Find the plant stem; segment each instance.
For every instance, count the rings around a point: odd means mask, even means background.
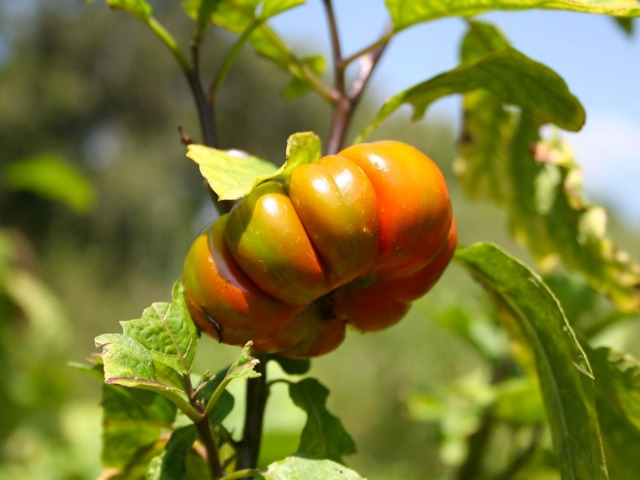
[[[198,401],[196,391],[194,390],[190,375],[186,373],[183,377],[184,387],[189,397],[191,406],[200,413],[200,417],[196,419],[190,417],[195,426],[201,441],[207,453],[207,463],[212,480],[216,480],[221,478],[223,474],[217,447],[209,421],[209,415],[204,414],[202,404]]]
[[[371,46],[361,51],[345,60],[342,55],[340,40],[334,8],[331,0],[324,0],[329,26],[334,68],[334,108],[326,150],[326,154],[335,154],[343,147],[349,125],[353,117],[354,110],[359,102],[373,71],[378,63],[392,35],[392,24],[388,25],[380,39]],[[347,93],[345,82],[345,72],[348,65],[357,58],[361,58],[360,68],[357,76]]]
[[[203,143],[208,146],[213,147],[218,147],[218,140],[212,101],[206,96],[200,80],[199,71],[199,46],[195,43],[191,48],[191,61],[192,67],[189,72],[185,72],[196,106],[202,135]]]
[[[191,47],[191,67],[183,70],[191,90],[198,114],[199,122],[201,129],[202,140],[205,145],[212,147],[218,147],[218,139],[213,102],[211,98],[206,95],[200,79],[199,58],[199,42],[195,38]],[[228,202],[222,202],[218,200],[206,180],[203,181],[213,204],[220,215],[226,213],[230,210],[231,206]]]
[[[217,449],[209,421],[209,416],[203,416],[199,421],[195,423],[196,428],[201,441],[207,452],[207,463],[212,480],[222,479],[223,473]]]
[[[261,361],[256,365],[255,370],[260,376],[247,381],[245,420],[242,439],[239,443],[237,465],[237,469],[253,469],[257,467],[263,428],[263,421],[266,404],[269,393],[269,387],[267,383],[266,368],[268,357],[264,355],[254,354],[252,355]]]

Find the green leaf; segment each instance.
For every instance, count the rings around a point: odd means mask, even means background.
[[[86,213],[92,208],[95,202],[95,190],[89,180],[78,170],[63,160],[60,156],[53,154],[43,154],[18,161],[10,164],[0,171],[0,181],[7,189],[28,191],[46,199],[62,203],[78,213]]]
[[[260,12],[260,18],[265,19],[265,20],[275,16],[285,11],[298,6],[305,4],[307,0],[264,0]]]
[[[531,59],[512,48],[505,48],[487,54],[475,62],[462,65],[448,72],[441,74],[398,94],[387,100],[372,122],[359,137],[365,137],[404,103],[412,105],[414,109],[413,120],[422,119],[427,108],[436,100],[448,95],[482,89],[489,91],[505,104],[514,105],[526,110],[539,124],[552,123],[568,130],[578,131],[585,122],[585,113],[580,103],[570,92],[564,80],[549,68]]]
[[[165,447],[164,451],[156,460],[152,462],[146,476],[146,480],[173,480],[182,479],[187,471],[187,458],[192,447],[197,437],[197,430],[193,424],[178,429],[172,432],[171,436]]]
[[[300,165],[308,163],[313,163],[321,158],[321,142],[318,136],[312,132],[300,132],[289,136],[287,143],[285,164],[281,170],[281,176],[287,178],[292,171]]]
[[[347,468],[340,464],[326,459],[317,459],[305,458],[301,456],[292,456],[270,464],[267,471],[255,477],[258,480],[347,480],[365,480],[356,472]]]
[[[230,414],[233,409],[235,402],[234,396],[222,387],[221,390],[217,390],[225,379],[228,369],[229,368],[225,368],[212,377],[203,377],[201,384],[198,388],[202,390],[199,397],[203,404],[207,405],[214,394],[219,395],[214,407],[210,414],[210,421],[214,424],[221,424],[224,419]]]
[[[181,283],[177,282],[174,287],[173,296],[173,303],[159,302],[144,310],[140,319],[121,322],[124,335],[134,339],[152,352],[153,359],[182,374],[190,373],[192,363],[196,350],[198,338],[198,332],[188,313]]]
[[[270,18],[287,10],[305,3],[304,0],[220,0],[215,6],[211,14],[210,21],[235,34],[240,36],[238,42],[243,43],[248,38],[257,53],[274,63],[281,69],[289,73],[302,84],[311,85],[312,77],[316,76],[316,68],[320,65],[317,61],[312,64],[298,59],[273,29],[265,22]],[[185,11],[196,19],[200,0],[187,0],[184,4]]]
[[[280,366],[284,372],[290,375],[302,375],[306,373],[310,370],[311,364],[310,359],[298,359],[288,358],[277,355],[272,355],[270,358],[276,361]]]
[[[187,156],[199,165],[200,171],[220,200],[235,200],[246,196],[258,185],[266,181],[288,176],[292,170],[302,163],[310,163],[320,158],[320,140],[316,135],[310,132],[303,132],[290,135],[287,144],[286,162],[279,168],[267,161],[236,150],[223,151],[202,145],[189,144]]]
[[[198,26],[196,38],[201,38],[206,28],[210,23],[212,16],[219,4],[223,0],[187,0],[183,2],[183,7],[187,13],[188,13],[197,21]]]
[[[623,17],[631,17],[640,16],[640,8],[636,0],[495,0],[491,1],[483,0],[384,0],[393,21],[395,32],[419,23],[452,16],[469,17],[495,10],[516,10],[539,9],[564,10],[588,13],[613,15]]]
[[[102,437],[102,456],[105,466],[121,468],[131,463],[133,458],[142,450],[147,448],[156,442],[164,429],[170,428],[175,419],[176,409],[174,405],[165,398],[152,392],[104,384],[102,391],[103,430]]]
[[[300,64],[295,67],[294,71],[296,72],[288,85],[285,87],[284,94],[287,98],[291,99],[299,97],[310,91],[312,87],[305,75],[303,75],[301,69],[307,69],[317,77],[321,77],[326,68],[326,59],[321,55],[315,55],[311,56],[300,58]]]
[[[617,17],[612,17],[618,27],[626,34],[630,37],[634,36],[635,30],[635,26],[633,18]]]
[[[198,164],[202,175],[208,182],[211,188],[218,196],[220,200],[234,200],[244,197],[264,179],[277,175],[279,169],[271,163],[258,157],[249,155],[244,152],[233,150],[225,151],[197,144],[190,144],[186,156]]]
[[[620,250],[606,235],[606,214],[604,209],[585,202],[582,191],[582,175],[569,146],[556,135],[548,140],[540,140],[539,135],[540,119],[531,117],[528,110],[518,115],[507,110],[498,96],[489,91],[476,91],[464,96],[464,118],[462,138],[454,168],[466,193],[473,198],[491,200],[504,206],[508,212],[510,224],[516,239],[533,253],[543,268],[549,269],[559,262],[585,276],[592,287],[608,296],[624,311],[638,311],[640,307],[640,267],[627,253]],[[493,45],[500,34],[492,26],[473,22],[463,44],[463,62],[474,60],[487,45]]]
[[[522,264],[491,244],[477,244],[457,251],[456,258],[471,273],[493,298],[510,332],[518,343],[519,349],[525,350],[534,358],[557,457],[563,478],[608,479],[596,412],[593,374],[587,358],[565,317],[555,297],[538,276]]]
[[[107,0],[107,4],[112,8],[116,9],[120,9],[134,15],[144,21],[149,19],[152,14],[152,8],[150,4],[145,0]]]
[[[529,424],[534,425],[544,422],[546,419],[543,400],[541,394],[539,385],[529,377],[521,377],[502,382],[496,386],[496,397],[492,409],[492,413],[494,417],[502,421],[516,425]]]
[[[588,352],[595,376],[596,396],[596,404],[602,432],[604,446],[609,472],[612,479],[630,479],[635,478],[640,470],[640,457],[637,450],[640,445],[640,363],[633,357],[615,352],[606,348],[599,348]]]
[[[181,283],[177,283],[174,288],[174,303],[170,305],[159,303],[144,311],[142,319],[122,322],[124,334],[106,334],[96,337],[95,342],[97,346],[102,348],[101,359],[104,365],[105,381],[108,384],[145,389],[161,394],[173,402],[191,419],[196,419],[200,416],[189,403],[182,379],[189,371],[197,340],[197,334],[185,307]]]
[[[307,419],[301,435],[298,452],[317,458],[329,459],[342,463],[342,457],[356,452],[356,445],[344,428],[340,420],[329,412],[326,408],[326,401],[329,394],[329,390],[313,378],[307,378],[296,383],[289,383],[289,394],[294,404],[306,412]]]
[[[207,401],[205,409],[205,414],[212,415],[219,403],[224,397],[226,389],[230,382],[236,379],[251,379],[261,376],[260,372],[255,371],[255,367],[261,362],[250,355],[250,350],[252,346],[251,340],[244,346],[240,356],[227,370],[221,381],[217,380],[218,374],[212,381],[217,384]],[[224,405],[220,407],[217,415],[226,416],[225,407]]]

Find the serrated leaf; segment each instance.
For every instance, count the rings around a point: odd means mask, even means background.
[[[174,288],[174,304],[156,304],[156,308],[146,309],[142,319],[123,322],[123,334],[104,334],[95,338],[96,346],[102,349],[101,360],[104,366],[105,382],[109,384],[150,390],[166,397],[179,407],[191,419],[197,418],[198,414],[189,403],[184,387],[182,376],[188,373],[194,353],[190,349],[195,349],[197,334],[184,304],[182,285],[178,282]]]
[[[633,479],[640,470],[640,457],[638,453],[640,446],[640,362],[629,355],[621,354],[606,348],[600,348],[593,350],[588,350],[589,358],[595,375],[596,397],[597,409],[601,427],[605,452],[610,475],[612,479]]]
[[[462,65],[448,72],[441,74],[400,93],[387,100],[370,125],[360,134],[360,138],[365,137],[403,104],[408,103],[414,108],[413,121],[422,118],[426,110],[434,101],[451,94],[464,93],[479,89],[490,91],[494,95],[504,104],[513,105],[527,110],[539,124],[552,123],[567,130],[578,131],[585,122],[585,112],[577,98],[571,94],[564,80],[549,68],[531,59],[512,48],[504,48],[487,54],[475,62]]]
[[[633,17],[640,16],[640,7],[635,0],[497,0],[490,1],[483,0],[384,0],[393,21],[395,32],[419,23],[447,17],[469,17],[495,10],[517,10],[540,9],[563,10],[588,13],[613,15],[621,17]]]
[[[267,471],[256,476],[256,480],[347,480],[366,480],[356,472],[337,463],[330,460],[305,458],[301,456],[292,456],[270,464]]]
[[[525,111],[518,115],[505,109],[501,99],[487,91],[477,91],[465,95],[463,132],[454,168],[466,193],[474,198],[494,201],[504,206],[508,211],[510,224],[516,239],[534,254],[542,267],[549,268],[560,262],[585,276],[592,287],[609,296],[623,311],[638,311],[640,307],[640,266],[627,253],[620,250],[606,235],[606,213],[602,208],[587,203],[583,197],[581,172],[568,145],[557,136],[542,141],[539,136],[540,123]],[[479,49],[486,48],[499,33],[492,26],[474,23],[463,43],[463,62],[475,58]]]
[[[301,435],[298,452],[312,457],[333,460],[342,463],[342,457],[356,452],[356,445],[344,428],[340,420],[329,412],[326,408],[326,401],[329,394],[329,390],[313,378],[307,378],[296,383],[289,383],[289,394],[294,404],[306,412],[307,419]]]
[[[150,4],[145,0],[107,0],[107,4],[112,8],[119,9],[126,11],[134,15],[142,20],[148,20],[151,16],[152,12],[152,8]]]
[[[197,431],[194,425],[188,425],[172,432],[171,436],[165,447],[164,452],[151,463],[146,476],[146,480],[173,480],[182,479],[187,471],[187,457],[197,437]]]
[[[534,359],[552,435],[555,450],[563,478],[608,479],[596,411],[593,375],[587,358],[565,317],[558,302],[548,288],[535,273],[493,245],[480,243],[457,251],[456,258],[488,292],[496,303],[508,328],[519,342],[519,348],[528,350]]]
[[[251,356],[250,353],[252,345],[252,342],[248,342],[244,347],[238,359],[230,366],[225,375],[225,378],[222,383],[235,379],[247,379],[259,377],[261,374],[255,371],[255,367],[259,362],[259,360]]]
[[[191,144],[188,148],[187,157],[199,165],[200,171],[220,200],[237,200],[247,195],[258,185],[266,181],[289,175],[292,169],[303,163],[313,162],[320,157],[320,140],[316,135],[310,132],[302,132],[291,135],[287,142],[287,157],[283,165],[279,168],[270,162],[235,150],[224,151],[201,145]]]
[[[24,159],[10,164],[0,170],[0,184],[11,190],[27,191],[35,194],[45,199],[61,203],[78,213],[87,213],[95,203],[95,191],[93,186],[83,174],[59,156],[54,154],[44,154]]]
[[[190,373],[191,365],[196,351],[198,336],[197,329],[189,315],[183,293],[183,288],[179,282],[174,287],[172,303],[158,302],[145,309],[141,318],[122,322],[123,334],[134,339],[151,351],[155,360],[182,374]]]

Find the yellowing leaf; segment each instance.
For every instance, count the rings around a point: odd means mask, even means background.
[[[493,91],[479,90],[465,94],[463,132],[459,148],[459,157],[453,166],[466,192],[473,198],[489,200],[503,205],[508,212],[510,225],[516,239],[533,253],[543,268],[549,268],[561,262],[567,267],[584,275],[592,287],[610,297],[619,309],[626,311],[640,311],[640,265],[625,252],[620,250],[606,235],[606,211],[600,207],[587,203],[583,196],[581,171],[569,146],[557,136],[542,140],[539,133],[541,118],[534,115],[530,106],[517,114],[505,107],[503,99]],[[473,22],[463,45],[463,62],[475,60],[483,48],[503,44],[498,31],[489,25]]]
[[[320,156],[320,140],[316,135],[310,132],[301,132],[289,137],[287,147],[287,157],[284,164],[279,168],[266,160],[235,150],[226,151],[195,144],[189,145],[187,156],[199,165],[201,173],[206,179],[214,192],[218,195],[220,200],[234,200],[242,198],[248,194],[258,185],[263,182],[280,177],[286,177],[292,169],[301,164],[315,162]]]
[[[385,0],[386,6],[392,18],[395,30],[398,31],[419,23],[446,17],[468,17],[495,10],[508,10],[547,9],[611,15],[622,17],[635,17],[640,16],[640,6],[636,0],[478,0]]]

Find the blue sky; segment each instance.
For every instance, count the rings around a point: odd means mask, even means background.
[[[640,225],[640,30],[636,37],[628,38],[609,17],[557,11],[531,11],[527,12],[496,12],[480,17],[500,26],[515,47],[530,57],[547,65],[564,77],[573,93],[581,100],[587,112],[587,123],[581,133],[565,135],[571,142],[584,172],[585,188],[592,198],[604,201],[636,226]],[[412,27],[395,37],[386,53],[372,82],[373,89],[379,94],[389,95],[456,66],[458,45],[465,28],[460,19],[446,19]],[[368,44],[379,35],[386,17],[383,0],[335,0],[340,31],[343,38],[343,53],[347,55]],[[274,23],[275,28],[288,40],[310,39],[309,53],[328,52],[328,39],[324,22],[325,18],[321,0],[309,0],[306,5],[281,15]],[[427,114],[444,115],[456,122],[458,99],[451,98],[435,104]]]

